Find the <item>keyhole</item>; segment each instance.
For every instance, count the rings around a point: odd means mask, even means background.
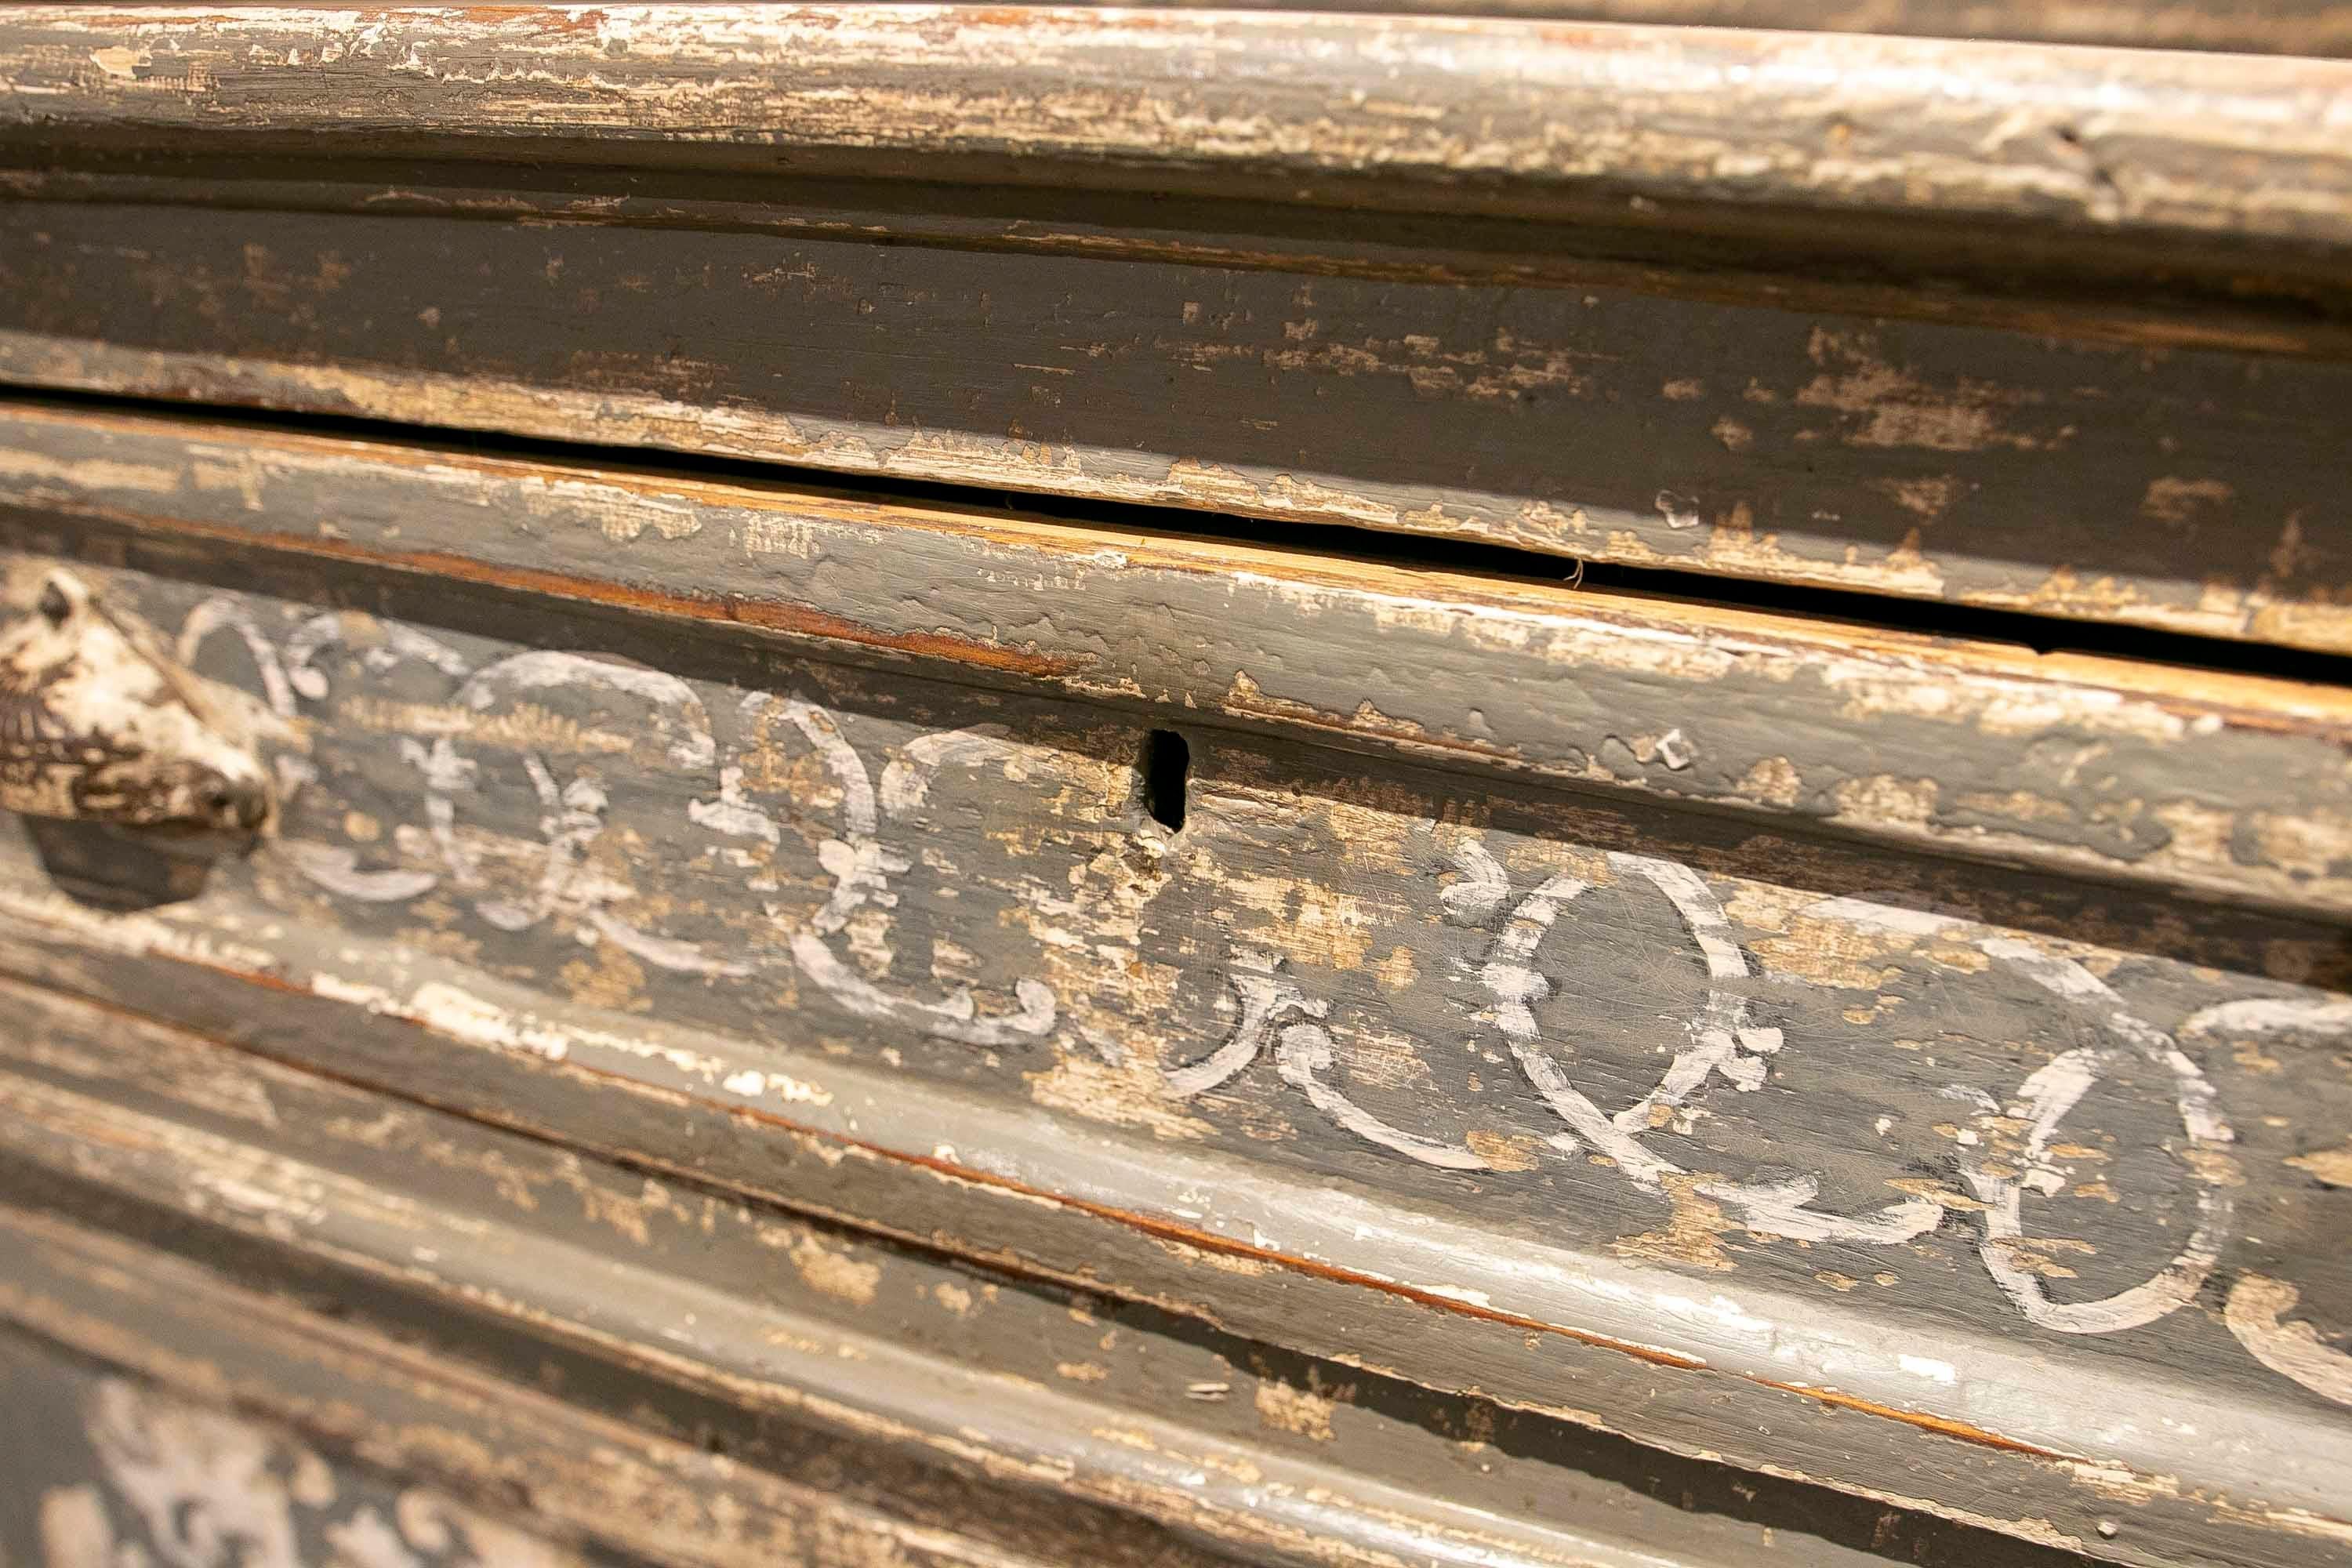
[[[1171,833],[1181,831],[1186,818],[1186,796],[1190,758],[1188,742],[1172,731],[1154,730],[1147,736],[1141,765],[1144,806],[1150,816]]]

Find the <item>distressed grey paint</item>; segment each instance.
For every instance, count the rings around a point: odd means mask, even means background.
[[[503,1568],[572,1568],[583,1562],[733,1568],[784,1563],[824,1568],[1003,1568],[1100,1563],[1110,1568],[1212,1568],[1231,1559],[1182,1547],[1148,1520],[1126,1530],[1064,1497],[1051,1513],[1016,1489],[919,1469],[834,1432],[710,1428],[707,1404],[679,1389],[657,1410],[658,1387],[548,1346],[533,1374],[565,1378],[569,1400],[466,1359],[499,1349],[446,1300],[404,1320],[400,1294],[358,1273],[328,1279],[280,1248],[278,1271],[231,1281],[216,1269],[23,1209],[0,1211],[13,1261],[0,1352],[12,1398],[0,1424],[27,1438],[6,1450],[0,1542],[56,1542],[23,1560],[41,1568],[132,1563],[282,1564],[286,1543],[320,1568],[421,1568],[417,1558]],[[179,1531],[187,1546],[143,1560],[142,1547]],[[236,1237],[209,1231],[212,1262],[236,1249]]]
[[[619,1172],[530,1141],[275,1068],[168,1030],[125,1030],[88,1008],[11,989],[39,1035],[15,1036],[0,1071],[0,1157],[17,1203],[117,1226],[234,1277],[242,1291],[335,1300],[368,1327],[419,1340],[378,1374],[318,1365],[294,1303],[247,1315],[247,1333],[199,1288],[184,1324],[156,1321],[142,1292],[73,1279],[75,1252],[106,1258],[106,1246],[19,1210],[0,1220],[28,1257],[14,1319],[85,1347],[126,1353],[78,1315],[93,1311],[185,1383],[226,1384],[261,1408],[305,1412],[310,1426],[346,1405],[367,1412],[341,1419],[366,1452],[429,1452],[426,1432],[517,1450],[495,1473],[452,1479],[480,1496],[538,1490],[531,1476],[569,1425],[594,1431],[612,1414],[637,1426],[703,1434],[735,1466],[739,1497],[761,1476],[828,1480],[843,1510],[883,1505],[905,1536],[944,1523],[1021,1559],[1183,1568],[1225,1561],[1680,1567],[1877,1562],[1891,1548],[1918,1563],[2040,1562],[1992,1537],[1757,1477],[1744,1496],[1721,1473],[1481,1400],[1438,1396],[1360,1368],[1301,1358],[1145,1308],[964,1267],[669,1182]],[[517,1410],[431,1412],[435,1367],[512,1366],[519,1335],[565,1401],[522,1394]],[[152,1253],[124,1270],[154,1289],[185,1290],[184,1264]],[[706,1523],[670,1549],[689,1560],[728,1556],[729,1532]],[[670,1463],[679,1480],[724,1492],[729,1463]],[[544,1511],[549,1524],[579,1526],[560,1494]],[[290,1371],[273,1373],[273,1341],[293,1340]]]
[[[1801,1473],[2152,1562],[2311,1563],[2330,1551],[2343,1411],[2241,1345],[2216,1310],[2245,1278],[2285,1279],[2325,1327],[2343,1286],[2329,1243],[2342,1199],[2299,1167],[2336,1146],[2339,998],[2248,970],[2298,962],[2284,932],[2228,973],[2162,956],[2167,946],[2225,950],[2231,917],[2177,907],[2093,947],[1921,921],[1869,875],[1914,876],[1785,839],[1733,849],[1749,869],[1698,879],[1739,972],[1714,991],[1779,1037],[1747,1089],[1731,1068],[1649,1120],[1636,1142],[1674,1168],[1644,1183],[1622,1155],[1597,1163],[1511,1058],[1492,970],[1545,876],[1587,879],[1535,955],[1541,1046],[1606,1110],[1640,1098],[1710,1005],[1694,917],[1644,866],[1716,862],[1707,827],[1194,730],[1195,795],[1182,836],[1155,838],[1131,787],[1142,726],[1097,710],[706,645],[690,691],[711,727],[708,749],[627,666],[568,665],[570,687],[487,678],[515,648],[442,627],[404,642],[389,625],[258,599],[226,600],[273,643],[314,626],[288,685],[318,724],[279,850],[171,914],[127,922],[73,910],[21,861],[9,879],[10,968],[406,1093],[940,1244],[1203,1310],[1241,1333],[1591,1417],[1651,1443]],[[1305,1069],[1268,1035],[1232,1075],[1188,1097],[1172,1079],[1244,1037],[1249,974],[1277,974],[1303,997],[1267,1023],[1327,1030],[1334,1059]],[[2047,1162],[2021,1144],[2035,1088],[2090,1060],[2094,1082]],[[1981,1206],[2029,1166],[2050,1169],[2058,1196],[2024,1200],[2025,1244],[2003,1239]],[[189,585],[116,577],[167,626],[208,595]],[[216,608],[199,663],[225,677],[248,657],[236,616]],[[845,743],[881,804],[861,836],[844,765],[818,735]],[[864,844],[885,885],[825,926]],[[599,639],[592,620],[533,619],[543,647]],[[1475,845],[1509,885],[1482,904],[1463,855]],[[979,721],[1003,734],[971,754],[925,750]],[[431,847],[438,794],[473,867]],[[1024,984],[1048,993],[1050,1026],[1013,1027]],[[2136,1527],[2112,1549],[2095,1538],[2102,1510],[2128,1504]],[[2073,1307],[2154,1290],[2152,1317]],[[2189,1078],[2147,1050],[2151,1030],[2179,1043]],[[802,693],[802,721],[745,695]],[[962,984],[978,1001],[969,1019],[940,1011]],[[843,991],[806,941],[863,982]],[[2001,1272],[2024,1261],[2036,1309]],[[1433,1167],[1441,1145],[1484,1168]]]
[[[16,384],[214,401],[784,462],[867,477],[940,481],[1490,542],[1561,555],[1914,596],[2346,651],[2341,407],[2348,374],[2337,360],[2048,338],[2045,310],[2026,331],[1649,295],[1618,283],[1561,288],[1335,277],[1150,259],[809,241],[770,235],[450,218],[12,203],[0,218],[0,378]]]
[[[1042,525],[993,510],[878,506],[845,497],[137,420],[24,410],[0,418],[0,503],[18,538],[60,537],[58,519],[113,523],[168,552],[191,540],[249,544],[313,570],[406,566],[774,632],[829,655],[915,660],[950,677],[1041,682],[1135,716],[1170,711],[1615,792],[1725,806],[1769,819],[1829,825],[1884,839],[2339,915],[2352,904],[2352,784],[2340,765],[2352,709],[2334,689],[1879,635],[1823,622],[1735,615],[1517,581],[1366,567],[1344,560]]]
[[[9,542],[81,558],[287,721],[285,827],[259,857],[142,914],[61,896],[56,855],[0,854],[0,969],[18,978],[0,1046],[0,1148],[21,1264],[0,1286],[7,1320],[79,1354],[304,1429],[390,1474],[520,1482],[565,1530],[664,1557],[656,1520],[712,1558],[1601,1562],[1666,1545],[1688,1562],[2103,1558],[2175,1568],[2352,1560],[2347,1407],[2343,709],[2336,689],[2063,659],[958,510],[29,410],[8,419]],[[19,384],[224,402],[1426,534],[2341,651],[2345,66],[1499,25],[857,9],[708,15],[0,15],[0,150],[8,172],[0,375]],[[1186,826],[1155,826],[1136,770],[1150,727],[1192,742]],[[615,1468],[651,1484],[615,1510],[595,1483]],[[561,1400],[479,1374],[528,1366]]]
[[[18,1334],[0,1334],[0,1435],[7,1438],[0,1469],[0,1560],[45,1568],[93,1568],[118,1563],[201,1564],[232,1562],[260,1568],[339,1563],[380,1568],[577,1568],[627,1560],[565,1551],[429,1489],[331,1462],[284,1430],[190,1403],[126,1376],[110,1374]]]
[[[1884,219],[1958,229],[1990,222],[2124,249],[2147,235],[2342,247],[2352,170],[2342,139],[2351,78],[2336,61],[2241,58],[1673,28],[1602,29],[1421,17],[1122,16],[1080,9],[722,6],[694,14],[630,6],[402,15],[257,7],[216,16],[25,5],[0,14],[0,126],[14,142],[112,146],[348,153],[873,174],[1184,191],[1254,189],[1290,201],[1365,203],[1392,208],[1633,214],[1669,227]]]

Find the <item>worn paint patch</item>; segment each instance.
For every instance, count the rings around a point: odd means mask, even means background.
[[[793,1237],[788,1252],[797,1271],[810,1286],[828,1295],[856,1305],[871,1305],[876,1299],[881,1278],[880,1264],[858,1258],[827,1245],[805,1232]]]
[[[2284,1163],[2306,1173],[2326,1185],[2342,1188],[2352,1187],[2352,1143],[2332,1149],[2315,1151],[2308,1153],[2288,1158]]]
[[[1271,1380],[1260,1380],[1252,1396],[1260,1419],[1265,1426],[1325,1444],[1333,1440],[1332,1419],[1337,1402],[1318,1393]]]

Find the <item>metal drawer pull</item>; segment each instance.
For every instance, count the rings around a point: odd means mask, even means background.
[[[145,904],[194,895],[210,861],[225,854],[248,854],[276,820],[275,795],[239,694],[227,691],[173,659],[154,630],[134,616],[112,606],[69,572],[51,571],[43,575],[28,612],[0,631],[0,805],[23,815],[52,876],[75,895],[111,905]]]

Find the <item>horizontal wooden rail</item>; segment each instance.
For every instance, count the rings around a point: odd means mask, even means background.
[[[1752,1489],[1706,1524],[1620,1496],[1617,1517],[1656,1531],[1626,1543],[1475,1511],[1493,1481],[1453,1479],[1446,1496],[1415,1496],[1380,1479],[1425,1485],[1436,1457],[1376,1416],[1397,1384],[1503,1396],[1500,1485],[1535,1481],[1542,1424],[1626,1431],[1704,1461],[1759,1467],[1763,1492],[1819,1486],[1853,1494],[1864,1520],[1891,1503],[2021,1539],[1991,1551],[2081,1550],[2124,1563],[2343,1564],[2344,1523],[2328,1490],[2344,1443],[2334,1415],[2255,1371],[2218,1326],[2186,1312],[2168,1327],[2213,1353],[2158,1367],[2074,1340],[2061,1355],[1836,1297],[1803,1306],[1735,1275],[1693,1276],[1459,1224],[1158,1142],[1041,1122],[866,1066],[664,1029],[572,1037],[544,1019],[532,1049],[415,1028],[390,996],[250,1000],[223,950],[171,952],[150,922],[48,926],[14,892],[0,917],[0,971],[48,973],[88,995],[150,994],[181,1020],[236,1007],[236,1035],[310,1068],[439,1100],[656,1172],[655,1183],[238,1055],[132,1016],[0,985],[32,1031],[0,1033],[0,1161],[19,1193],[232,1257],[237,1237],[341,1280],[331,1295],[395,1323],[405,1295],[444,1341],[478,1337],[484,1321],[719,1401],[756,1419],[830,1425],[849,1437],[966,1462],[1160,1518],[1274,1562],[1337,1550],[1348,1563],[1406,1546],[1441,1563],[1616,1564],[1622,1552],[1673,1546],[1687,1560],[1844,1564],[1841,1500],[1816,1497],[1775,1530],[1751,1531]],[[1183,1397],[1217,1406],[1270,1377],[1172,1344],[1132,1384],[1102,1352],[1157,1305],[1362,1372],[1361,1384],[1249,1398],[1269,1429],[1310,1438],[1298,1458],[1254,1452],[1207,1419],[1188,1434]],[[1045,1286],[996,1295],[956,1267],[743,1209],[736,1194],[863,1225],[1077,1290],[1079,1334]],[[945,1337],[965,1357],[1079,1356],[1050,1377],[935,1362],[904,1344]],[[1251,1503],[1260,1487],[1339,1460],[1365,1473]],[[759,1110],[740,1071],[804,1088],[790,1116]],[[1213,1232],[1171,1222],[1192,1194],[1221,1194]],[[49,1328],[39,1295],[0,1292],[0,1314]],[[1005,1337],[964,1342],[961,1319],[976,1309]],[[691,1166],[648,1157],[649,1139],[698,1151]],[[1516,1494],[1510,1511],[1546,1511],[1547,1489]],[[1992,1426],[1935,1413],[1967,1406]],[[127,1224],[126,1203],[161,1217]]]
[[[2352,54],[2352,8],[2336,0],[2282,0],[2258,8],[2177,3],[2173,0],[1160,0],[1208,9],[1265,9],[1394,12],[1605,22],[1822,31],[2324,56]]]
[[[2352,242],[2352,68],[2336,63],[1874,37],[1420,17],[899,6],[487,8],[460,12],[12,5],[0,10],[0,143],[55,150],[235,148],[935,177],[961,164],[999,179],[1530,216],[1605,213],[1622,222],[1705,227],[1723,209],[2020,227],[2136,246],[2168,236],[2339,250]]]
[[[1045,522],[1004,510],[867,500],[840,493],[92,411],[0,407],[0,517],[16,539],[74,541],[91,523],[111,523],[173,548],[245,547],[361,574],[379,570],[783,637],[837,657],[919,659],[955,677],[1001,679],[1193,723],[1207,719],[1610,794],[1692,804],[1900,843],[2344,919],[2352,915],[2352,789],[2340,760],[2352,737],[2352,692],[2332,686],[1885,632],[1857,626],[1192,538]]]
[[[571,1486],[592,1458],[563,1455],[560,1434],[620,1460],[670,1510],[698,1520],[696,1562],[750,1565],[796,1534],[897,1538],[924,1567],[1004,1568],[1134,1561],[1205,1568],[1233,1561],[1295,1568],[1377,1568],[1401,1561],[1455,1568],[1869,1568],[1874,1509],[1819,1489],[1752,1476],[1747,1508],[1690,1512],[1609,1470],[1627,1457],[1538,1414],[1427,1394],[1370,1372],[1237,1342],[1145,1307],[892,1246],[299,1073],[102,1009],[0,981],[19,1026],[0,1034],[0,1170],[11,1178],[0,1231],[13,1265],[0,1283],[0,1323],[13,1322],[205,1395],[221,1391],[461,1491],[544,1499],[556,1524],[636,1545],[648,1527]],[[537,1366],[565,1365],[565,1402],[499,1381],[518,1342]],[[952,1467],[984,1512],[961,1521],[940,1504]],[[71,1222],[99,1215],[158,1248],[83,1235]],[[1977,1531],[1927,1523],[1905,1533],[1999,1547]],[[709,1432],[715,1458],[658,1434],[665,1427]],[[840,1477],[825,1497],[794,1482],[794,1469]],[[448,1459],[480,1443],[499,1457],[478,1471]],[[1608,1500],[1602,1529],[1579,1529],[1578,1505]],[[297,1304],[323,1299],[357,1322],[325,1321]],[[1652,1453],[1635,1474],[1698,1472]],[[1490,1431],[1467,1464],[1459,1436]]]

